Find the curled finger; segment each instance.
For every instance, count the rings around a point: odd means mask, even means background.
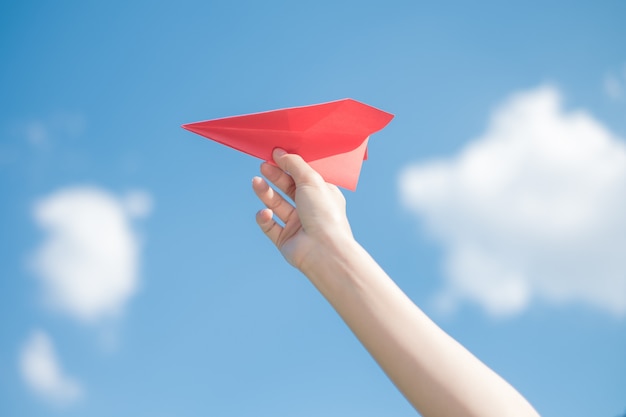
[[[271,209],[283,223],[287,221],[295,209],[288,201],[284,199],[282,195],[281,195],[268,185],[266,181],[259,177],[255,177],[252,182],[253,188],[258,198],[265,204],[267,208]]]
[[[277,246],[283,229],[283,227],[276,222],[273,217],[273,213],[271,209],[266,208],[259,211],[256,215],[256,219],[257,223],[265,235]]]

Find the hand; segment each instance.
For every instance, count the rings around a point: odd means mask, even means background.
[[[272,155],[278,167],[265,163],[261,164],[261,173],[295,203],[295,207],[272,188],[260,177],[253,178],[253,190],[267,208],[257,212],[256,220],[262,230],[281,252],[288,262],[305,273],[318,262],[323,262],[325,256],[339,249],[346,239],[353,240],[352,233],[345,212],[345,198],[337,187],[328,183],[298,155],[288,153],[277,148]],[[274,217],[275,215],[284,225],[277,223]]]

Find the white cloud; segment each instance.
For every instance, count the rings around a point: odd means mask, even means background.
[[[125,305],[138,289],[140,244],[131,227],[131,216],[146,216],[152,207],[148,193],[136,192],[125,199],[118,199],[105,191],[94,187],[64,188],[38,202],[34,210],[35,221],[47,232],[47,237],[35,254],[33,261],[34,270],[43,283],[46,301],[54,307],[84,322],[91,323],[104,318],[115,317],[122,313]]]
[[[50,339],[43,331],[35,331],[31,335],[22,349],[20,356],[20,370],[23,378],[26,383],[33,391],[47,400],[63,405],[75,402],[83,396],[83,389],[79,382],[70,377],[65,375],[59,364],[54,348]]]
[[[442,306],[454,308],[462,298],[478,303],[488,312],[495,315],[519,314],[535,297],[550,304],[581,303],[622,317],[626,312],[626,147],[624,142],[584,110],[567,112],[562,109],[560,93],[553,87],[545,87],[514,95],[495,111],[484,134],[472,142],[458,155],[453,158],[409,166],[400,176],[399,185],[404,204],[422,218],[426,226],[446,247],[445,266],[446,284],[439,298]]]

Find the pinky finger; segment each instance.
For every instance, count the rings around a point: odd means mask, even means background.
[[[256,215],[256,220],[261,229],[270,240],[278,247],[279,238],[283,230],[283,227],[277,223],[274,219],[272,210],[267,208],[259,211]]]

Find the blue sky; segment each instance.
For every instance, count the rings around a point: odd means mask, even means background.
[[[345,192],[354,235],[416,303],[451,334],[521,391],[544,416],[618,416],[626,412],[626,248],[626,91],[626,6],[621,2],[527,2],[509,6],[498,2],[429,4],[414,2],[131,2],[3,2],[0,6],[0,231],[0,414],[14,416],[208,416],[405,416],[416,415],[314,288],[283,260],[257,228],[253,216],[260,207],[249,185],[260,162],[179,128],[183,123],[351,97],[395,114],[392,124],[372,137],[357,192]]]

